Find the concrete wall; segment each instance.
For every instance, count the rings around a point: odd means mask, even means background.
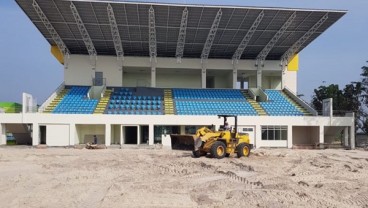
[[[97,72],[102,72],[108,86],[125,86],[132,87],[145,85],[150,87],[151,79],[151,64],[148,57],[125,57],[124,61],[123,74],[117,63],[115,56],[98,56],[96,68]],[[200,59],[182,59],[182,63],[177,63],[175,58],[157,58],[156,71],[161,71],[164,69],[171,69],[184,70],[182,69],[198,70],[198,73],[186,74],[164,73],[156,73],[156,87],[182,87],[201,88],[201,72],[202,64]],[[64,72],[65,85],[92,85],[92,79],[94,78],[95,70],[92,69],[88,55],[71,55],[68,64],[68,68]],[[225,76],[219,76],[215,77],[215,88],[233,88],[233,65],[231,60],[225,59],[210,59],[205,65],[208,70],[225,70],[230,72]],[[269,78],[264,74],[264,88],[281,89],[281,69],[279,65],[279,61],[266,61],[265,66],[261,69],[268,72],[280,72],[280,76]],[[288,72],[287,70],[283,81],[285,86],[296,92],[296,72]],[[253,71],[257,70],[254,60],[240,60],[237,66],[237,70],[246,70]],[[256,87],[256,77],[249,77],[249,87]],[[134,70],[144,70],[143,73],[134,72]]]
[[[75,145],[73,144],[69,144],[69,125],[46,125],[46,145],[51,146],[64,146]]]
[[[0,124],[10,123],[9,121],[13,121],[12,123],[28,123],[33,124],[33,144],[37,145],[39,141],[38,136],[39,121],[43,121],[44,124],[51,125],[62,125],[66,124],[70,126],[69,135],[65,135],[69,140],[69,144],[75,144],[84,143],[84,137],[87,135],[101,135],[101,141],[103,141],[104,135],[111,137],[111,140],[116,140],[119,133],[115,127],[110,128],[110,132],[105,126],[114,125],[142,125],[149,126],[149,143],[153,145],[153,128],[156,124],[157,126],[178,125],[191,125],[200,126],[212,124],[216,126],[222,125],[223,121],[215,116],[185,116],[167,115],[163,116],[133,115],[94,115],[52,114],[30,113],[28,114],[3,114],[0,118]],[[238,119],[238,126],[255,126],[255,140],[254,145],[257,147],[292,147],[293,139],[301,138],[301,140],[312,141],[311,138],[318,138],[317,134],[324,136],[324,126],[336,126],[354,128],[354,121],[353,117],[335,117],[331,119],[328,117],[301,117],[263,116],[240,116]],[[261,125],[284,125],[288,126],[288,141],[261,141]],[[47,141],[53,142],[53,138],[47,138]],[[234,125],[233,121],[229,119],[229,124]],[[320,133],[319,126],[323,126]],[[323,142],[323,138],[319,137],[320,141]],[[107,146],[112,143],[108,140]],[[54,134],[61,129],[56,129]],[[63,140],[64,144],[67,141]]]

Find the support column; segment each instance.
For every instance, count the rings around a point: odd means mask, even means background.
[[[324,143],[324,126],[319,126],[319,143],[322,143],[320,144]]]
[[[69,145],[72,146],[76,144],[75,138],[76,132],[76,125],[73,123],[72,122],[69,126]],[[78,143],[79,145],[79,142]]]
[[[151,87],[156,87],[156,65],[154,64],[152,64],[151,69]]]
[[[153,145],[154,143],[154,126],[155,125],[151,124],[149,126],[149,145]]]
[[[125,143],[125,139],[124,134],[125,132],[124,131],[124,127],[122,124],[120,127],[120,145],[126,144]]]
[[[39,124],[37,123],[33,123],[32,126],[32,145],[34,146],[39,145],[40,138],[39,131]]]
[[[262,70],[260,66],[258,66],[257,71],[257,88],[262,88]]]
[[[105,124],[105,144],[106,146],[110,146],[111,144],[111,124]]]
[[[350,149],[353,149],[351,150],[355,149],[355,127],[353,124],[350,128]]]
[[[6,145],[7,141],[6,132],[6,128],[5,124],[0,124],[0,145]]]
[[[180,134],[185,134],[185,125],[181,125],[183,126],[180,126]]]
[[[202,64],[201,75],[202,88],[204,88],[205,90],[206,86],[206,68],[205,64]]]
[[[286,87],[285,82],[286,76],[287,66],[283,65],[281,65],[281,89],[284,89]]]
[[[287,131],[287,137],[288,135],[287,140],[287,146],[290,150],[293,146],[293,135],[292,137],[293,133],[293,127],[290,125],[289,124]]]
[[[259,148],[261,147],[260,143],[261,145],[262,139],[262,132],[261,127],[260,125],[256,125],[255,128],[255,137],[254,142],[255,140],[254,148]]]
[[[139,124],[137,127],[137,145],[140,145],[141,143],[140,139],[141,137],[141,127]]]
[[[344,146],[347,147],[349,146],[349,127],[345,127],[344,130]]]
[[[233,89],[236,89],[237,87],[237,65],[235,64],[233,64]]]

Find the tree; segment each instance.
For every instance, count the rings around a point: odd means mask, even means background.
[[[330,84],[332,85],[326,86],[321,86],[314,90],[314,94],[312,97],[312,106],[319,112],[321,112],[323,107],[323,100],[329,98],[333,98],[333,109],[336,110],[343,110],[344,101],[343,98],[343,92],[340,90],[338,85]]]
[[[363,66],[361,75],[362,79],[361,85],[362,89],[360,97],[362,104],[361,109],[360,126],[361,124],[360,129],[366,134],[368,134],[368,116],[367,112],[368,108],[368,66]]]

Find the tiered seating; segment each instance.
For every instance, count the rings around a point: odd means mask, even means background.
[[[53,111],[53,113],[60,114],[92,114],[94,111],[98,102],[98,100],[94,99],[90,99],[86,98],[86,96],[89,90],[89,87],[81,86],[73,86],[63,98]]]
[[[303,116],[304,114],[300,111],[283,96],[281,91],[273,90],[265,90],[265,93],[268,95],[269,101],[265,102],[260,102],[261,105],[268,115],[273,116]]]
[[[120,114],[143,115],[159,115],[163,114],[162,111],[162,96],[150,95],[139,95],[138,93],[134,92],[133,88],[114,88],[114,92],[111,96],[109,103],[105,112],[107,114]]]
[[[253,108],[247,101],[242,94],[240,90],[213,89],[173,89],[173,96],[175,101],[176,109],[176,113],[179,115],[214,115],[223,114],[242,115],[253,116],[257,115],[256,111]]]

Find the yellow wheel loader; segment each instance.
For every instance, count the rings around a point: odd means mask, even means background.
[[[237,116],[231,115],[218,115],[219,118],[224,118],[224,125],[217,131],[212,130],[206,127],[202,127],[197,130],[195,135],[185,135],[171,134],[171,143],[172,149],[177,150],[190,150],[193,152],[193,156],[196,157],[205,156],[208,152],[214,158],[220,159],[233,153],[236,153],[238,157],[244,156],[248,157],[253,146],[250,142],[248,134],[241,134],[237,133]],[[232,117],[235,119],[235,124],[234,128],[225,128],[227,125],[227,118]]]

